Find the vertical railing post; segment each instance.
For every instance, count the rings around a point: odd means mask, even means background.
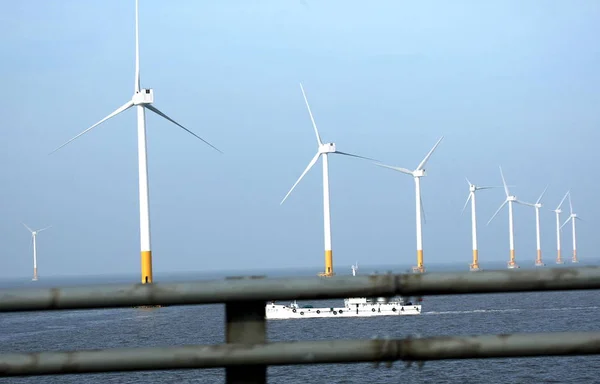
[[[266,341],[265,301],[252,301],[250,302],[230,302],[226,303],[225,314],[226,327],[225,334],[225,343],[248,344],[264,344]],[[267,380],[267,365],[249,365],[247,366],[242,366],[226,368],[226,384],[266,384]]]

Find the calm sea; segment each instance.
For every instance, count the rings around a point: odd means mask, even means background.
[[[593,291],[560,292],[424,297],[422,316],[342,319],[280,320],[267,322],[269,341],[304,340],[329,340],[343,338],[356,338],[452,335],[471,335],[521,332],[589,331],[599,330],[600,300],[598,293]],[[23,352],[195,344],[215,344],[224,342],[224,305],[176,306],[151,310],[131,309],[114,309],[0,314],[0,352]],[[307,383],[576,383],[600,383],[600,356],[566,357],[427,362],[420,370],[415,365],[407,369],[403,363],[395,363],[392,368],[376,367],[370,364],[288,366],[268,368],[269,382],[286,384]],[[53,376],[1,379],[5,383],[224,383],[224,369]],[[23,279],[0,282],[0,287],[60,286],[99,283],[117,283],[137,281],[137,276],[101,277],[83,280],[79,278],[42,278],[36,283]],[[220,274],[155,276],[158,281],[190,280],[196,278],[219,278],[240,273]],[[267,272],[267,276],[311,275],[313,270]],[[341,299],[310,303],[328,306],[342,303]],[[450,266],[440,266],[437,270],[458,268]],[[381,273],[393,268],[381,268]],[[364,273],[373,269],[362,268]]]

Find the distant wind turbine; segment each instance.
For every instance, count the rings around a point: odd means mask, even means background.
[[[537,254],[535,264],[535,266],[543,266],[545,265],[542,260],[541,244],[540,223],[540,208],[542,207],[541,200],[547,190],[548,186],[546,186],[542,193],[537,200],[535,204],[527,203],[522,203],[525,205],[530,206],[535,208],[536,218],[536,240]]]
[[[478,253],[477,232],[476,209],[476,200],[475,191],[496,188],[502,188],[498,186],[477,186],[471,183],[467,177],[466,180],[469,186],[469,194],[461,212],[462,215],[468,204],[471,200],[471,210],[472,232],[472,242],[473,258],[472,263],[470,266],[470,271],[479,271],[480,267],[478,261]]]
[[[134,106],[138,107],[137,108],[138,157],[139,169],[139,192],[140,214],[140,234],[141,256],[141,277],[142,283],[153,283],[150,229],[149,196],[146,139],[145,109],[147,109],[167,120],[171,122],[221,153],[221,151],[153,106],[154,99],[153,90],[146,88],[141,88],[140,83],[139,33],[138,10],[138,0],[135,1],[135,54],[136,58],[135,65],[135,71],[134,94],[130,100],[110,114],[98,122],[74,137],[51,152],[53,153],[107,120],[125,111]]]
[[[577,216],[577,214],[573,212],[573,210],[571,198],[571,194],[569,192],[568,196],[570,211],[570,215],[568,219],[562,224],[561,228],[566,225],[570,220],[572,224],[572,238],[573,250],[572,263],[578,263],[577,251],[576,246],[576,220],[582,220],[581,218]]]
[[[433,153],[444,137],[442,135],[433,147],[417,167],[416,169],[412,171],[408,169],[377,163],[376,165],[387,168],[409,175],[413,176],[415,184],[416,214],[416,234],[417,256],[417,266],[413,267],[413,272],[425,272],[423,257],[422,230],[422,224],[425,219],[425,215],[422,202],[420,183],[420,178],[426,176],[425,165]]]
[[[514,235],[513,212],[513,203],[525,204],[518,200],[516,196],[510,194],[509,190],[503,175],[502,169],[500,166],[500,171],[501,175],[506,196],[505,200],[494,214],[490,219],[487,224],[488,226],[504,206],[508,203],[509,213],[509,236],[510,254],[510,258],[507,267],[511,269],[519,268],[515,260]]]
[[[556,264],[564,264],[561,253],[561,232],[560,215],[562,212],[561,207],[563,203],[567,197],[570,193],[568,190],[557,207],[554,211],[556,215],[556,229],[557,249],[557,253]]]
[[[32,281],[37,281],[38,279],[37,266],[37,249],[36,236],[41,232],[47,229],[51,228],[51,226],[46,227],[38,230],[33,230],[24,223],[22,223],[31,233],[32,237],[33,259],[33,276]]]
[[[325,254],[325,271],[319,274],[319,276],[330,277],[334,275],[332,253],[331,227],[330,206],[329,181],[328,162],[328,154],[337,154],[371,160],[373,159],[344,152],[337,151],[335,143],[323,143],[321,139],[307,99],[305,92],[301,83],[300,86],[309,115],[315,132],[318,147],[317,152],[301,175],[282,200],[280,206],[284,202],[301,180],[316,163],[320,157],[322,157],[323,171],[323,197],[324,219],[324,232]]]

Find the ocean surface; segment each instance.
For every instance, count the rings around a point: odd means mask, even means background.
[[[600,297],[597,291],[578,291],[424,297],[422,316],[363,318],[344,319],[276,320],[267,321],[269,341],[323,340],[382,337],[404,338],[408,336],[471,335],[526,332],[591,331],[600,329]],[[110,309],[0,314],[0,353],[51,351],[129,347],[224,343],[224,305],[174,306],[156,309]],[[401,362],[395,362],[392,368],[370,364],[345,364],[269,367],[268,382],[285,384],[308,383],[540,383],[600,383],[600,356],[525,358],[440,361],[426,362],[420,370],[416,365],[408,368]],[[1,383],[224,383],[224,369],[210,369],[28,377],[0,379]],[[24,279],[0,280],[0,288],[58,286],[98,283],[117,283],[137,281],[137,276],[99,277],[92,279],[47,277],[35,283]],[[301,275],[314,274],[314,270],[268,272],[267,276]],[[154,276],[161,281],[193,280],[194,276],[180,274],[176,276]],[[299,303],[329,306],[342,304],[340,299]],[[224,276],[216,273],[194,278],[219,278]],[[458,269],[441,266],[439,270]]]

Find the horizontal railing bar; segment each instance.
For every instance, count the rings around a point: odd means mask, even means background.
[[[399,295],[410,296],[538,291],[600,289],[600,267],[582,267],[527,270],[511,270],[449,273],[395,274],[360,276],[340,276],[328,278],[253,278],[181,283],[165,283],[71,287],[40,289],[16,289],[0,290],[0,312],[17,311],[119,307],[151,305],[176,305],[211,304],[235,301],[325,299],[329,298],[394,296]]]
[[[564,332],[560,333],[548,333],[451,337],[438,337],[414,339],[389,339],[283,342],[251,345],[245,344],[198,345],[192,346],[140,348],[62,352],[50,352],[15,354],[0,354],[0,377],[59,374],[125,371],[209,368],[244,366],[260,364],[275,365],[376,362],[392,362],[398,360],[422,362],[428,360],[582,355],[600,354],[600,332]]]

